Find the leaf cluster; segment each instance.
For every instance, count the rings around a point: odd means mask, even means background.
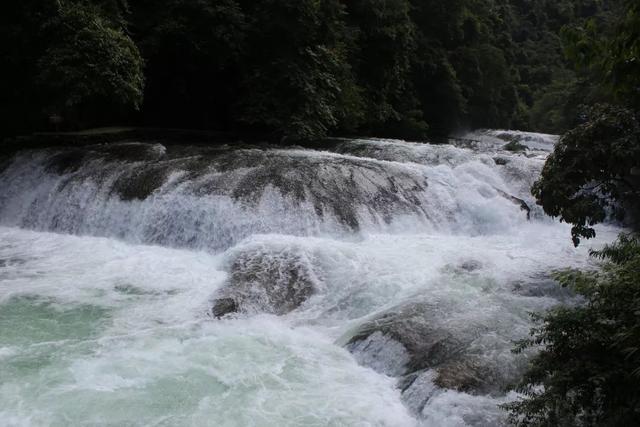
[[[546,162],[539,180],[534,184],[532,192],[547,214],[572,224],[572,237],[575,245],[579,244],[581,238],[590,238],[595,236],[594,225],[610,217],[622,216],[626,211],[634,211],[640,195],[640,185],[637,168],[640,164],[640,123],[636,114],[626,108],[609,105],[597,105],[588,109],[585,114],[585,122],[564,135]]]
[[[540,325],[532,330],[530,338],[521,342],[515,351],[521,351],[531,347],[541,348],[516,390],[525,396],[517,401],[503,406],[510,411],[510,421],[517,426],[616,426],[637,425],[640,421],[640,280],[640,242],[637,237],[622,235],[616,243],[592,255],[606,261],[602,269],[597,271],[564,271],[555,275],[561,285],[572,289],[584,297],[584,303],[574,307],[559,307],[541,316],[534,316]]]
[[[39,71],[37,81],[43,89],[48,91],[52,101],[58,109],[76,106],[90,99],[109,100],[138,108],[142,104],[144,80],[142,72],[142,59],[136,45],[122,30],[100,14],[96,7],[80,3],[61,3],[58,12],[52,19],[47,22],[45,31],[55,35],[54,41],[50,44],[39,61]]]

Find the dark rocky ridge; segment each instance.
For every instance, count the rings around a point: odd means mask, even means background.
[[[269,190],[275,190],[285,199],[297,205],[305,203],[311,206],[314,216],[319,220],[332,215],[347,231],[360,229],[363,212],[373,220],[389,223],[397,213],[427,217],[421,194],[427,187],[426,177],[401,165],[328,153],[290,149],[265,149],[254,147],[218,146],[214,147],[186,146],[167,146],[143,143],[122,143],[120,144],[92,145],[81,148],[51,149],[42,152],[51,154],[45,160],[46,172],[61,176],[61,188],[70,190],[76,185],[80,191],[87,182],[97,186],[101,194],[113,195],[123,201],[144,200],[160,190],[172,174],[177,177],[174,185],[168,192],[178,187],[181,195],[202,198],[213,196],[229,197],[242,206],[253,209]]]
[[[404,157],[403,151],[390,153],[395,160],[383,160],[309,149],[239,145],[164,145],[157,143],[126,142],[19,152],[0,176],[4,185],[13,190],[3,194],[4,206],[14,205],[8,214],[16,226],[76,234],[111,235],[131,241],[218,251],[226,249],[251,234],[275,232],[296,235],[351,234],[367,230],[388,230],[408,221],[417,229],[457,226],[460,203],[453,188],[460,183],[438,180],[438,173],[433,174],[432,164],[422,165]],[[479,186],[476,190],[488,202],[502,205],[517,204],[524,210],[523,201],[505,193],[484,190]],[[418,150],[428,157],[434,152],[436,162],[443,148],[424,144]],[[468,162],[470,153],[465,150],[457,161]],[[348,141],[333,141],[347,152]],[[355,142],[355,151],[360,150],[365,141]],[[474,215],[474,206],[464,213]],[[25,199],[22,194],[30,194],[33,198]]]

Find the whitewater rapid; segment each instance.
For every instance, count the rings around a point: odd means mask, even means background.
[[[587,251],[613,239],[618,230],[610,226],[598,228],[598,239],[573,248],[567,226],[544,216],[528,193],[556,139],[547,135],[489,131],[466,136],[464,144],[436,145],[387,140],[337,140],[323,150],[300,147],[185,147],[162,143],[132,143],[25,151],[0,161],[0,364],[0,424],[11,426],[125,425],[304,426],[493,426],[505,422],[498,405],[518,397],[496,385],[520,373],[528,357],[511,354],[514,341],[527,336],[531,323],[529,314],[577,299],[553,284],[547,274],[554,269],[592,266]],[[406,371],[411,354],[382,332],[351,343],[362,327],[385,315],[393,317],[409,304],[419,304],[420,321],[458,346],[437,363],[429,361],[414,372]],[[492,374],[477,384],[443,378],[454,361]],[[237,311],[217,318],[210,313],[216,299],[228,293],[242,303]],[[502,147],[513,137],[530,148],[517,154]],[[281,296],[292,300],[291,285],[306,290],[295,304],[282,305]]]

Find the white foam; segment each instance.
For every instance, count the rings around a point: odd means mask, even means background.
[[[301,202],[283,194],[277,185],[267,185],[253,205],[234,198],[224,191],[212,192],[207,185],[232,185],[255,166],[229,171],[207,168],[195,175],[175,167],[164,184],[145,200],[124,201],[112,192],[119,174],[141,165],[101,159],[85,166],[86,179],[53,173],[46,168],[49,152],[26,153],[0,175],[0,337],[0,420],[11,425],[145,425],[296,426],[300,425],[413,426],[499,425],[505,414],[496,406],[517,396],[476,396],[436,387],[434,371],[425,371],[401,397],[395,377],[409,361],[406,352],[394,342],[375,364],[342,348],[358,326],[401,304],[423,301],[433,307],[436,324],[453,334],[473,335],[468,348],[500,369],[512,370],[520,363],[510,352],[513,340],[526,336],[531,326],[528,312],[545,310],[563,299],[543,286],[548,272],[561,267],[593,267],[587,251],[615,239],[616,227],[598,227],[598,238],[574,249],[569,238],[570,227],[547,218],[535,209],[529,222],[518,205],[500,195],[499,190],[533,203],[528,189],[538,175],[553,138],[542,137],[535,155],[504,152],[498,143],[473,148],[379,140],[341,141],[335,154],[304,149],[268,150],[265,155],[248,150],[269,164],[293,174],[292,161],[329,186],[331,179],[358,187],[357,197],[374,204],[374,195],[392,191],[394,207],[359,205],[355,211],[360,226],[356,232],[346,227],[327,199],[320,214],[309,192],[322,190],[305,183],[307,199]],[[280,254],[291,254],[304,262],[316,290],[297,310],[280,317],[254,313],[213,320],[208,314],[213,296],[224,285],[235,258],[248,250],[265,254],[263,263],[276,262]],[[170,162],[171,149],[151,145],[149,162]],[[411,186],[426,179],[427,187],[413,192]],[[381,374],[358,364],[358,360],[376,368]]]

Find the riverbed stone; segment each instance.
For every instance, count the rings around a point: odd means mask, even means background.
[[[233,298],[220,298],[215,300],[212,309],[212,315],[217,318],[220,318],[228,314],[238,312],[238,306],[236,302]]]
[[[428,377],[435,386],[445,389],[452,389],[473,394],[498,394],[517,379],[520,372],[516,366],[503,366],[494,360],[495,347],[484,345],[483,332],[486,328],[480,323],[469,323],[465,329],[451,328],[435,304],[421,302],[407,304],[393,308],[358,327],[346,344],[346,348],[353,353],[358,362],[379,372],[399,379],[398,386],[404,392],[410,391],[412,404],[417,407],[423,407],[429,396],[421,396],[414,382]],[[510,342],[504,342],[505,352],[509,352]],[[425,387],[430,394],[434,391]]]
[[[288,249],[282,250],[255,249],[242,252],[235,256],[229,265],[229,278],[214,300],[212,314],[217,318],[233,312],[258,312],[281,315],[291,312],[301,306],[316,290],[318,281],[308,256]]]
[[[499,195],[510,201],[516,205],[520,207],[520,209],[526,213],[526,216],[527,220],[530,220],[531,209],[527,203],[524,200],[507,193],[501,190],[497,189],[496,190],[498,191]]]
[[[402,306],[383,314],[361,326],[348,342],[347,347],[350,351],[361,354],[357,359],[365,361],[371,361],[385,358],[387,350],[382,344],[401,345],[407,355],[401,359],[406,361],[402,368],[396,367],[392,369],[393,373],[402,375],[428,368],[437,366],[464,349],[464,343],[444,328],[436,326],[428,320],[431,307],[429,304],[417,303]],[[382,362],[368,364],[373,368],[384,366]],[[369,343],[363,348],[362,342]],[[382,373],[391,373],[382,369]]]

